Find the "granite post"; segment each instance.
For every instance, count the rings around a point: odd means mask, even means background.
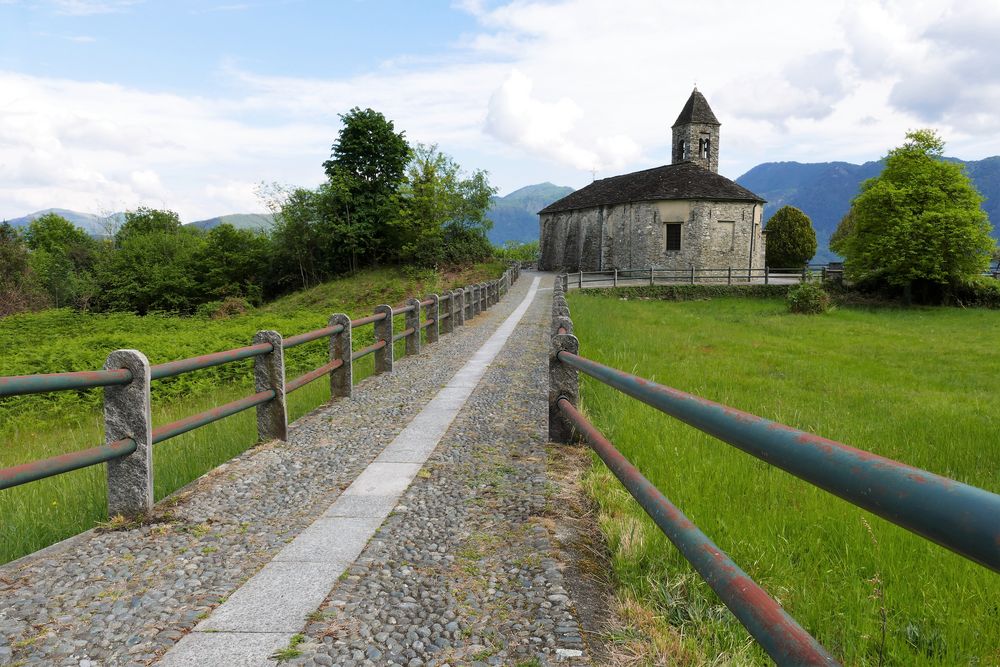
[[[374,373],[379,374],[393,371],[393,312],[391,306],[384,304],[377,306],[374,310],[375,314],[385,313],[386,317],[374,323],[375,342],[384,341],[385,346],[374,352]]]
[[[574,430],[572,426],[562,415],[556,402],[562,397],[568,399],[573,406],[578,406],[578,372],[573,368],[559,361],[557,356],[559,352],[564,351],[576,354],[579,349],[578,339],[572,334],[556,334],[551,340],[549,363],[549,440],[553,442],[568,443],[574,441]]]
[[[256,410],[258,433],[258,441],[265,442],[276,439],[284,442],[287,438],[287,413],[285,395],[285,380],[282,338],[281,334],[275,331],[257,331],[252,344],[271,343],[272,352],[254,357],[254,371],[255,391],[259,393],[268,390],[274,391],[274,398],[257,406]]]
[[[406,300],[405,305],[413,309],[405,313],[404,318],[404,328],[408,330],[412,328],[413,332],[405,337],[405,353],[407,356],[419,354],[421,345],[421,334],[420,323],[421,303],[418,298],[411,298]]]
[[[331,397],[351,397],[353,385],[352,336],[351,321],[348,315],[341,313],[330,316],[329,326],[341,325],[344,329],[340,332],[332,335],[329,340],[329,353],[331,362],[338,359],[342,361],[341,365],[330,372],[330,381]]]
[[[113,352],[108,356],[104,366],[105,370],[128,369],[132,374],[132,380],[128,384],[105,386],[104,394],[105,445],[127,438],[136,441],[137,449],[128,456],[112,460],[107,463],[107,492],[109,517],[120,515],[128,517],[144,514],[153,507],[153,480],[150,390],[150,366],[146,357],[139,351],[126,349]]]
[[[455,326],[463,326],[465,319],[465,296],[466,292],[462,287],[453,292],[453,301],[455,305],[453,313],[456,317]]]
[[[425,300],[431,300],[432,302],[426,309],[426,317],[428,321],[433,321],[433,323],[427,326],[427,343],[432,344],[438,342],[440,333],[440,297],[436,294],[429,294]]]

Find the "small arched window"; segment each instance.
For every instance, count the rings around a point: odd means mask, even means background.
[[[690,148],[688,142],[685,140],[681,140],[679,146],[680,159],[684,160],[688,160],[690,157]]]
[[[710,138],[703,138],[699,140],[699,154],[701,158],[705,159],[709,159],[710,155]]]

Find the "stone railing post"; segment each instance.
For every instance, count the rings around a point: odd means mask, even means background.
[[[478,316],[481,312],[481,286],[478,284],[473,284],[472,289],[472,295],[473,299],[472,308],[472,317]]]
[[[559,334],[559,329],[561,328],[565,329],[565,334],[574,334],[572,320],[568,317],[567,317],[561,315],[553,317],[552,330],[551,335],[554,336]]]
[[[430,344],[438,342],[440,333],[440,297],[436,294],[431,294],[426,297],[433,302],[425,309],[427,320],[433,320],[433,323],[427,326],[427,342]]]
[[[616,268],[614,269],[613,278],[613,285],[614,287],[618,287],[618,269]]]
[[[465,287],[464,290],[463,300],[466,309],[464,315],[463,322],[470,320],[474,317],[474,286],[470,285]]]
[[[558,334],[552,337],[549,362],[549,426],[548,433],[550,442],[569,443],[574,440],[574,430],[572,426],[562,415],[556,402],[562,397],[568,399],[573,406],[578,406],[578,371],[558,360],[558,353],[564,351],[576,354],[579,349],[579,341],[573,334]]]
[[[446,335],[452,331],[454,323],[454,319],[452,312],[454,301],[453,295],[449,291],[439,297],[438,305],[439,307],[439,317],[443,317],[439,331],[440,334]]]
[[[732,268],[730,265],[727,270],[727,284],[730,285],[732,284]]]
[[[384,341],[386,346],[374,352],[374,374],[392,372],[394,356],[393,347],[393,311],[390,305],[384,304],[377,306],[374,310],[375,314],[385,313],[386,317],[374,323],[375,342]]]
[[[480,283],[480,314],[488,309],[488,303],[487,296],[488,284],[485,282]]]
[[[351,321],[348,315],[341,313],[330,316],[328,327],[339,325],[343,327],[343,331],[332,335],[329,340],[329,351],[330,361],[341,360],[343,364],[330,372],[330,381],[331,397],[351,397],[353,386],[352,336]]]
[[[272,352],[254,358],[254,379],[256,392],[271,390],[275,393],[274,398],[256,407],[258,438],[260,442],[275,440],[285,441],[287,437],[287,413],[285,397],[285,380],[282,337],[277,331],[257,331],[252,344],[269,343],[273,346]]]
[[[139,351],[126,349],[113,352],[107,357],[104,370],[128,369],[132,374],[132,381],[125,385],[105,386],[104,403],[105,443],[109,444],[129,437],[136,442],[137,449],[128,456],[112,460],[107,463],[107,493],[109,518],[119,515],[128,517],[144,514],[153,507],[153,481],[150,388],[150,366],[146,357]]]
[[[456,320],[455,323],[456,326],[463,326],[465,319],[465,290],[461,288],[453,291],[453,299],[454,307],[452,312]]]
[[[420,322],[421,304],[419,298],[411,298],[406,301],[405,305],[413,308],[404,315],[404,329],[413,329],[413,333],[405,337],[405,353],[407,356],[419,354],[421,345],[421,335]]]

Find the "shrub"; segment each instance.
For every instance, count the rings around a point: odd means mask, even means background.
[[[830,304],[830,297],[821,287],[812,283],[803,283],[788,289],[787,300],[790,312],[804,314],[818,314],[828,311]]]
[[[989,277],[981,276],[970,279],[954,289],[952,295],[956,305],[992,308],[1000,308],[1000,280]]]
[[[767,223],[765,251],[767,266],[774,268],[798,268],[804,266],[815,254],[817,247],[816,236],[810,218],[797,208],[785,205],[775,213]]]

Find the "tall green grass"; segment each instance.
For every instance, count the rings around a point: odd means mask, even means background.
[[[949,309],[841,309],[815,318],[788,314],[783,301],[726,299],[692,302],[635,302],[575,293],[569,297],[582,354],[637,375],[1000,493],[1000,356],[1000,311]],[[1000,665],[1000,576],[832,496],[588,378],[582,381],[583,404],[596,425],[687,515],[833,653],[850,665]],[[711,660],[764,665],[768,660],[703,582],[597,460],[586,484],[600,506],[600,522],[612,548],[614,568],[624,595],[641,599],[676,626]]]
[[[142,317],[126,314],[83,314],[61,309],[0,319],[0,375],[10,375],[98,369],[113,349],[134,348],[144,352],[153,364],[248,345],[257,329],[275,329],[288,336],[325,326],[330,313],[343,311],[356,318],[366,315],[379,303],[395,304],[406,298],[494,278],[504,269],[498,264],[486,264],[446,276],[432,271],[394,270],[369,271],[300,292],[243,315],[223,320],[155,315]],[[94,466],[0,492],[0,563],[7,562],[107,520],[105,466]],[[0,468],[92,447],[103,442],[102,390],[49,393],[0,399]],[[154,446],[154,491],[157,501],[248,448],[257,441],[254,410],[248,410]],[[154,427],[194,414],[253,393],[252,361],[243,361],[152,382],[152,414]],[[289,380],[319,366],[329,359],[326,338],[286,350],[286,373]],[[289,420],[298,418],[329,399],[329,384],[322,377],[288,396]],[[371,325],[353,331],[354,349],[370,345],[374,339]],[[372,374],[373,362],[370,355],[354,364],[355,383]],[[401,357],[406,343],[398,341],[394,353]],[[404,328],[402,315],[394,321],[397,330]]]

